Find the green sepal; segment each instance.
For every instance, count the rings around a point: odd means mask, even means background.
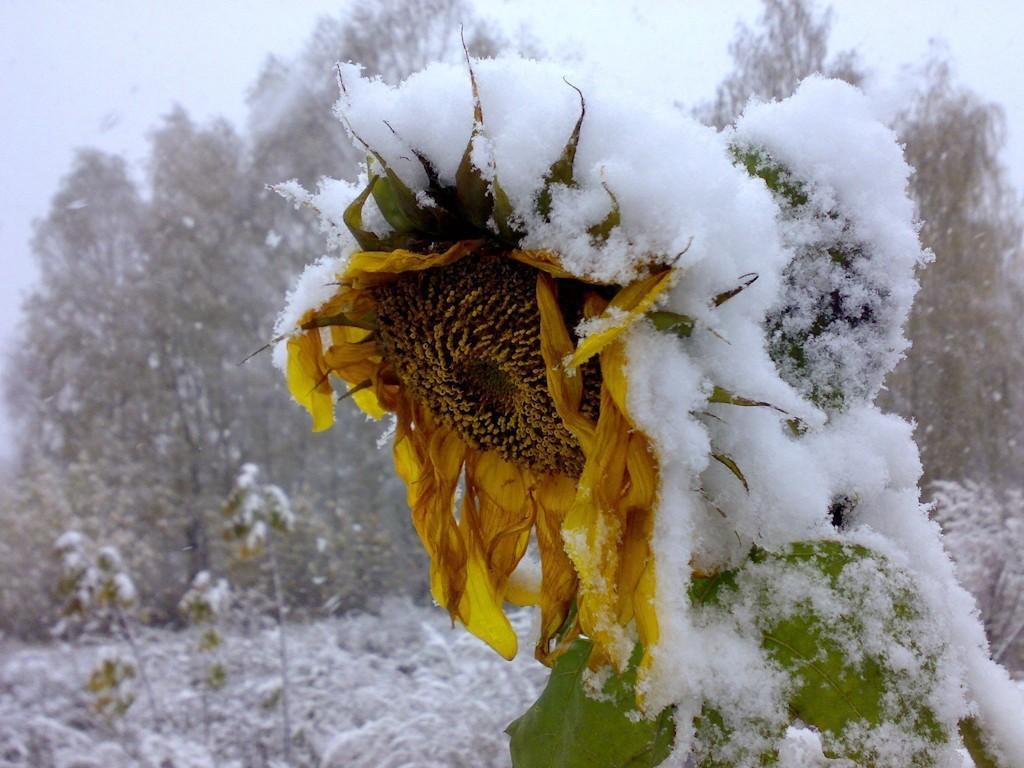
[[[392,173],[384,177],[379,177],[374,185],[372,194],[375,202],[382,215],[392,230],[398,233],[407,233],[420,229],[416,222],[407,215],[399,201],[404,186],[406,191],[409,189],[399,179],[397,184],[391,179]]]
[[[483,115],[476,78],[470,64],[469,69],[474,109],[473,126],[470,137],[456,173],[456,197],[462,213],[473,226],[482,230],[486,229],[494,207],[494,201],[490,184],[481,171],[472,161],[472,153],[476,140],[482,137],[483,127]],[[469,60],[467,51],[467,65]]]
[[[364,228],[362,220],[362,212],[366,202],[373,190],[377,177],[371,174],[367,185],[353,201],[346,208],[343,214],[343,221],[363,251],[372,251],[389,250],[384,239]]]
[[[434,200],[434,205],[424,204],[417,193],[409,187],[375,150],[367,148],[385,172],[373,191],[374,197],[384,217],[395,231],[415,233],[421,238],[432,236],[443,237],[456,234],[457,224],[445,204],[449,202],[450,192],[441,185],[435,168],[422,153],[411,147],[411,152],[419,162],[428,180],[426,194]],[[384,122],[397,138],[401,139],[388,122]]]
[[[517,245],[522,240],[524,233],[516,228],[513,222],[513,208],[507,194],[496,177],[492,188],[494,205],[493,210],[494,219],[498,229],[499,237],[511,245]]]
[[[555,184],[559,184],[569,187],[577,187],[574,177],[574,162],[580,136],[581,129],[585,114],[585,101],[580,90],[566,81],[579,94],[580,102],[580,115],[561,155],[551,166],[543,178],[541,189],[538,194],[535,205],[535,212],[545,220],[549,220],[552,203],[551,187]]]
[[[611,201],[611,209],[605,218],[599,223],[588,228],[588,234],[595,243],[601,243],[606,242],[613,229],[621,224],[621,215],[617,199],[606,184],[603,181],[602,184]]]
[[[758,280],[760,274],[756,273],[749,273],[740,277],[740,283],[735,287],[719,294],[714,297],[712,302],[714,307],[718,307],[737,295]]]
[[[590,640],[580,638],[556,661],[545,690],[529,710],[505,729],[511,738],[511,754],[514,768],[652,768],[663,762],[670,752],[675,738],[674,709],[666,708],[655,719],[645,719],[636,712],[636,686],[637,668],[643,653],[641,646],[637,645],[626,671],[620,675],[611,672],[602,688],[600,702],[589,696],[584,685],[584,674],[593,645]]]
[[[372,331],[377,330],[376,312],[370,312],[360,318],[352,318],[342,313],[326,316],[318,316],[305,323],[300,326],[303,330],[310,330],[314,328],[342,326],[343,327],[352,327]]]
[[[657,330],[674,333],[681,337],[687,338],[691,336],[695,326],[695,322],[693,318],[688,315],[666,311],[658,310],[647,313],[646,317],[654,326]]]
[[[724,404],[745,407],[765,407],[789,417],[786,422],[788,428],[794,437],[800,437],[807,432],[808,427],[803,420],[797,417],[793,417],[785,410],[768,402],[756,400],[735,394],[724,388],[716,385],[713,389],[712,393],[708,400],[709,403]]]
[[[737,395],[719,386],[715,386],[707,402],[714,403],[748,407],[767,407],[776,410],[781,410],[767,402],[755,400]]]

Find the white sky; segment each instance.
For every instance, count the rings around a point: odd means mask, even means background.
[[[318,15],[341,13],[346,0],[0,0],[0,191],[0,345],[9,345],[19,316],[19,305],[35,276],[28,249],[32,220],[43,216],[76,147],[91,146],[126,155],[142,170],[147,133],[176,102],[200,120],[220,115],[241,126],[245,117],[244,95],[268,52],[288,57],[298,54]],[[547,48],[578,58],[655,96],[669,92],[689,103],[708,99],[731,63],[726,49],[738,18],[753,24],[760,12],[760,0],[649,0],[635,3],[608,0],[476,0],[479,9],[513,32],[523,25]],[[865,64],[879,74],[878,83],[898,100],[897,75],[903,65],[921,63],[933,38],[946,41],[962,81],[1007,108],[1010,142],[1006,156],[1016,186],[1024,189],[1024,89],[1020,84],[1021,48],[1024,43],[1024,1],[1011,0],[836,0],[832,50],[856,46]],[[7,421],[0,409],[0,455],[8,442]]]

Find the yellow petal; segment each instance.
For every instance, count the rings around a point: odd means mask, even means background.
[[[373,275],[395,275],[411,271],[417,271],[452,264],[478,249],[484,241],[460,241],[443,253],[426,254],[400,249],[392,251],[358,251],[351,256],[344,273],[344,280],[357,280],[361,278],[370,278],[371,283]]]
[[[545,362],[547,386],[555,405],[556,411],[566,426],[578,438],[586,453],[593,440],[594,424],[580,412],[583,389],[583,378],[578,375],[571,375],[563,368],[563,360],[573,352],[573,345],[558,304],[554,280],[548,275],[539,273],[536,292],[541,324],[541,352]]]
[[[372,389],[363,389],[352,395],[352,399],[359,408],[367,415],[375,420],[379,420],[385,416],[387,412],[381,405],[376,395]]]
[[[517,637],[501,606],[501,598],[496,595],[488,573],[487,567],[478,551],[470,552],[467,564],[467,574],[465,590],[462,595],[458,612],[459,616],[468,630],[488,644],[503,657],[510,660],[517,654]]]
[[[576,572],[566,552],[561,536],[562,523],[576,496],[576,483],[570,478],[559,475],[550,475],[541,479],[536,491],[536,539],[541,558],[542,579],[540,600],[541,614],[540,636],[535,651],[538,660],[550,664],[553,660],[552,642],[565,621],[577,588]]]
[[[511,258],[539,270],[555,278],[578,279],[575,275],[565,270],[561,265],[560,257],[556,252],[544,250],[513,250],[507,255]]]
[[[293,398],[307,409],[311,415],[313,424],[313,431],[319,432],[330,428],[334,421],[334,398],[333,389],[328,379],[328,370],[323,359],[319,333],[319,329],[291,337],[287,344],[288,361],[287,366],[287,381],[289,390]]]
[[[460,530],[468,555],[466,589],[456,612],[468,629],[508,658],[515,654],[517,641],[503,610],[504,600],[509,579],[526,550],[533,521],[533,503],[527,491],[528,473],[523,469],[503,459],[494,451],[480,452],[471,451],[467,453],[464,495],[460,517]]]
[[[602,315],[593,321],[599,329],[585,337],[580,343],[568,364],[569,369],[577,367],[601,351],[648,311],[671,282],[673,271],[670,267],[648,277],[630,284],[618,292]]]

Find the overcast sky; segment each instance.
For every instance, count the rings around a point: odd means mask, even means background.
[[[28,249],[32,220],[43,216],[76,147],[91,146],[126,155],[142,172],[148,132],[176,102],[201,121],[219,114],[241,126],[245,117],[244,95],[267,53],[288,57],[298,54],[318,15],[343,13],[346,0],[0,0],[0,106],[0,191],[0,345],[9,345],[22,298],[36,277]],[[513,34],[525,26],[547,50],[581,60],[657,97],[668,92],[691,103],[709,98],[730,64],[727,48],[738,19],[753,23],[759,14],[760,0],[649,0],[635,3],[611,0],[477,0],[477,8]],[[1024,41],[1024,2],[1017,0],[836,0],[832,50],[855,46],[877,77],[872,87],[881,99],[900,101],[900,67],[921,64],[932,40],[945,40],[962,81],[1006,107],[1010,132],[1006,158],[1016,185],[1024,189],[1024,88],[1020,86],[1021,46]],[[0,452],[9,440],[6,418],[0,409]]]

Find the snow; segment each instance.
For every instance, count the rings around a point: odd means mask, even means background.
[[[460,630],[454,630],[439,612],[403,601],[383,601],[374,615],[363,614],[288,627],[293,664],[294,768],[395,768],[412,765],[433,768],[509,765],[504,727],[538,696],[545,677],[544,669],[526,657],[508,664]],[[275,705],[265,706],[280,686],[275,628],[246,630],[238,626],[223,631],[227,681],[225,689],[208,693],[210,740],[205,741],[199,690],[189,687],[190,634],[147,630],[141,635],[152,670],[156,697],[165,715],[157,729],[142,701],[137,701],[122,720],[110,726],[91,711],[83,683],[97,660],[112,648],[102,645],[0,650],[0,768],[162,768],[239,768],[264,754],[272,766],[280,759],[280,715]],[[512,618],[523,640],[530,617],[520,612]]]
[[[820,297],[839,296],[845,313],[857,319],[850,325],[835,323],[805,346],[807,371],[784,367],[785,378],[802,389],[839,384],[848,398],[869,403],[878,392],[885,374],[894,367],[908,345],[901,331],[917,288],[913,269],[931,259],[919,246],[911,199],[904,193],[911,173],[893,131],[875,119],[868,99],[852,85],[815,76],[805,80],[789,100],[748,107],[729,136],[737,147],[762,149],[786,168],[808,197],[807,203],[787,212],[782,223],[784,241],[797,253],[786,274],[786,285],[777,307],[782,333],[791,334],[812,329],[821,309]],[[828,245],[832,258],[814,258],[822,243]],[[848,264],[838,264],[834,252],[842,253]]]
[[[750,106],[734,128],[719,134],[689,119],[669,104],[648,103],[560,65],[501,58],[474,62],[484,122],[471,156],[485,176],[498,178],[526,234],[522,247],[555,250],[568,272],[589,282],[626,283],[655,263],[677,262],[676,281],[659,308],[695,318],[694,332],[684,339],[640,321],[626,333],[630,418],[651,440],[659,459],[660,489],[654,537],[659,637],[642,689],[650,711],[677,706],[677,757],[690,749],[692,720],[709,697],[721,702],[726,721],[776,717],[784,707],[779,669],[754,645],[754,630],[769,615],[786,615],[796,596],[812,596],[816,611],[858,613],[877,627],[894,603],[881,592],[852,595],[821,588],[807,573],[774,574],[790,587],[776,595],[779,604],[713,620],[690,605],[685,590],[694,569],[708,573],[738,567],[754,547],[778,553],[795,541],[835,540],[867,546],[889,565],[861,575],[866,579],[904,579],[919,597],[914,645],[892,640],[876,651],[913,678],[923,648],[930,649],[936,675],[902,694],[926,701],[951,733],[958,718],[975,711],[1014,764],[1024,762],[1020,693],[990,659],[973,598],[960,586],[917,486],[922,471],[910,424],[878,410],[873,398],[907,346],[902,329],[917,287],[915,270],[930,259],[920,246],[907,184],[910,172],[894,134],[877,120],[865,96],[845,83],[811,77],[789,100]],[[396,87],[366,77],[352,64],[339,68],[344,91],[336,110],[358,144],[366,141],[413,190],[425,187],[425,174],[409,148],[428,156],[443,182],[451,185],[473,128],[470,79],[465,66],[435,64]],[[292,201],[316,208],[333,253],[312,264],[289,295],[277,332],[287,334],[307,311],[324,304],[354,247],[340,216],[362,185],[324,179],[315,194],[289,183],[277,189]],[[575,162],[576,187],[554,187],[550,217],[537,215],[533,205],[548,168],[562,152],[580,112],[580,97],[563,79],[581,90],[587,105]],[[883,765],[898,765],[919,738],[894,715],[882,731],[859,738],[875,744]],[[735,151],[757,151],[807,198],[791,202],[735,160]],[[588,231],[616,204],[623,223],[603,242]],[[707,402],[715,386],[771,407]],[[754,273],[758,280],[718,307],[713,299]],[[871,632],[858,638],[846,638],[851,656],[869,650]],[[843,497],[851,502],[841,526],[833,525],[832,504]],[[794,755],[810,748],[799,738],[787,748]],[[743,482],[712,453],[735,462]],[[955,764],[955,742],[940,760]],[[367,220],[385,226],[368,203]],[[795,338],[801,346],[799,357],[788,348]]]

